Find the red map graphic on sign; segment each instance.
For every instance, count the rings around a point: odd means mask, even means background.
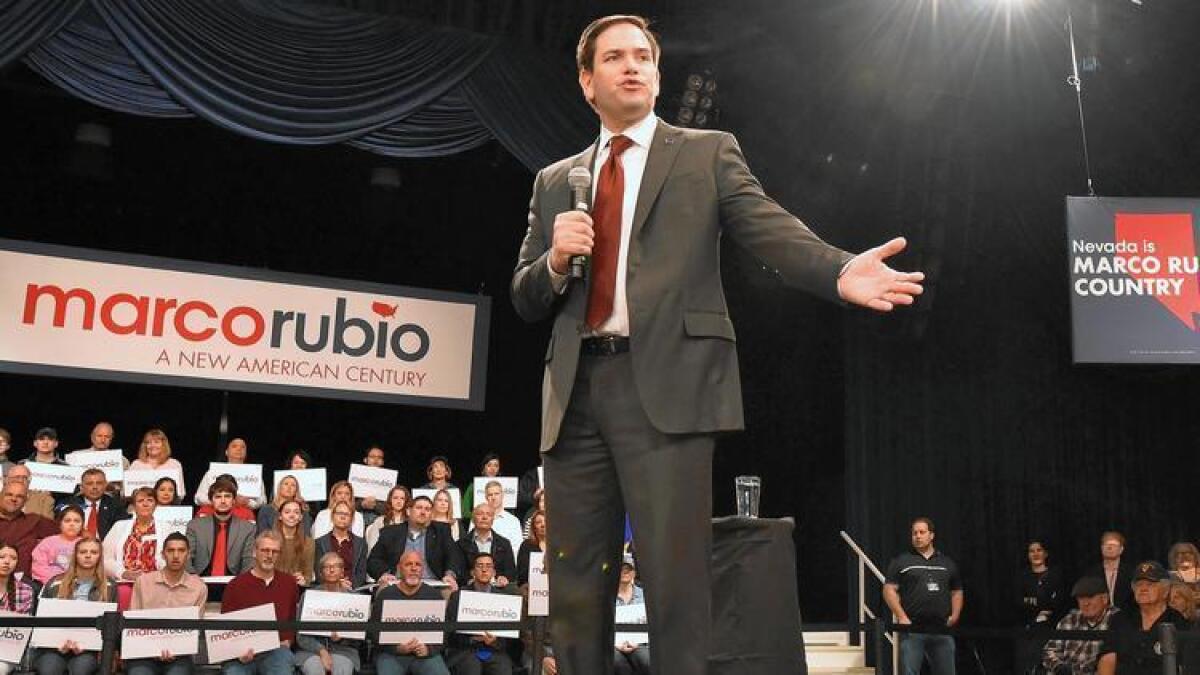
[[[1193,220],[1191,213],[1151,214],[1117,213],[1115,223],[1114,242],[1125,241],[1138,244],[1136,252],[1124,252],[1117,254],[1128,263],[1132,257],[1156,258],[1162,262],[1161,267],[1156,273],[1147,273],[1142,265],[1138,265],[1139,272],[1129,274],[1136,279],[1183,279],[1179,295],[1158,295],[1154,298],[1166,307],[1176,318],[1193,331],[1197,330],[1195,313],[1200,312],[1200,284],[1196,275],[1170,269],[1169,259],[1188,260],[1197,256]],[[1143,249],[1144,242],[1153,242],[1155,248],[1152,253]]]
[[[398,307],[398,304],[391,304],[391,305],[378,301],[374,301],[371,306],[374,313],[382,317],[387,318],[394,317],[395,312]]]

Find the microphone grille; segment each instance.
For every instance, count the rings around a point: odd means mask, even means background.
[[[568,178],[568,183],[571,188],[587,188],[591,186],[592,177],[588,168],[579,166],[573,168],[569,171]]]

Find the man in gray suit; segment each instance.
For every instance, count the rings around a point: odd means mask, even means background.
[[[560,673],[571,675],[612,672],[614,604],[620,564],[624,513],[629,512],[646,591],[654,673],[705,674],[710,631],[711,467],[715,433],[743,428],[743,417],[734,330],[727,311],[719,270],[719,239],[726,234],[771,266],[789,283],[824,298],[887,311],[914,302],[924,275],[894,271],[883,262],[906,246],[900,237],[856,256],[830,246],[764,194],[731,134],[674,128],[652,115],[659,88],[658,43],[641,17],[611,16],[594,21],[583,33],[577,53],[580,86],[602,123],[599,140],[588,150],[541,170],[534,183],[527,230],[512,283],[511,295],[517,312],[528,321],[554,320],[545,365],[541,438],[550,523],[551,626]],[[567,175],[578,166],[595,176],[591,215],[575,208]],[[567,278],[570,258],[592,256],[586,283]]]
[[[255,524],[232,516],[232,511],[237,495],[236,483],[222,476],[213,481],[208,490],[208,495],[214,511],[213,515],[194,518],[187,525],[186,534],[191,552],[186,571],[202,576],[234,576],[250,569],[254,563],[254,542],[256,531]]]

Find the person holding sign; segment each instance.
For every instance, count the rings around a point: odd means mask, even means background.
[[[134,517],[118,521],[104,540],[104,555],[106,567],[111,575],[119,581],[133,581],[145,573],[159,569],[163,563],[162,553],[154,516],[157,504],[153,490],[147,487],[140,487],[132,494]]]
[[[326,508],[319,512],[313,520],[312,533],[313,538],[320,538],[329,532],[332,526],[330,520],[332,507],[337,503],[345,503],[354,508],[354,499],[353,486],[347,481],[338,481],[332,485],[329,491],[329,499]],[[362,537],[365,529],[364,521],[361,513],[355,511],[351,531],[358,536]]]
[[[301,496],[299,481],[293,476],[288,475],[282,478],[276,488],[272,502],[259,509],[256,519],[256,526],[259,533],[273,529],[279,514],[280,506],[289,501],[294,501],[300,504],[303,512],[302,525],[306,531],[311,531],[312,521],[309,504]]]
[[[178,460],[171,457],[172,453],[170,443],[165,433],[160,429],[155,428],[147,431],[144,435],[139,447],[138,458],[129,464],[129,470],[166,470],[173,469],[177,471],[181,481],[183,481],[184,472],[181,464]],[[176,486],[176,493],[179,498],[186,496],[186,486],[181,482]]]
[[[512,675],[513,664],[508,652],[508,640],[485,631],[483,635],[468,635],[456,632],[447,636],[447,663],[456,675]],[[496,567],[493,556],[488,553],[478,553],[473,559],[470,579],[460,590],[453,593],[448,598],[446,615],[448,620],[457,617],[461,591],[513,594],[507,587],[494,586]],[[485,508],[484,504],[476,508]]]
[[[377,645],[375,664],[377,675],[450,675],[443,658],[440,645],[430,645],[413,638],[404,643],[393,645]],[[440,600],[444,597],[440,591],[422,582],[427,577],[421,553],[412,549],[403,553],[397,565],[399,576],[392,579],[395,583],[382,585],[373,602],[372,621],[381,621],[383,603],[389,600]],[[413,504],[420,503],[423,498],[418,498]]]
[[[614,660],[614,675],[651,675],[649,648],[645,645],[638,645],[627,640],[615,647]],[[636,566],[633,557],[626,555],[621,566],[618,589],[615,602],[617,607],[645,604],[644,594],[641,587],[636,584]]]
[[[288,574],[277,574],[275,567],[282,548],[282,541],[276,532],[261,533],[254,542],[253,565],[249,570],[240,574],[228,584],[222,599],[221,612],[226,613],[267,604],[274,604],[276,621],[295,621],[299,597],[299,590],[295,578]],[[237,659],[224,662],[221,667],[225,675],[293,675],[293,657],[290,646],[295,640],[295,631],[279,631],[279,648],[259,653],[249,650]]]
[[[492,530],[493,512],[491,506],[485,503],[477,505],[473,512],[473,528],[463,538],[459,539],[458,544],[466,560],[473,560],[479,553],[488,553],[494,560],[494,575],[490,582],[499,588],[506,587],[510,581],[516,581],[517,573],[512,542]]]
[[[322,560],[330,553],[337,555],[343,561],[342,578],[349,589],[364,586],[367,578],[367,548],[364,539],[355,535],[350,530],[354,511],[348,504],[338,503],[332,507],[332,528],[330,532],[316,540],[315,548],[317,557]]]
[[[210,486],[208,499],[214,511],[213,516],[198,516],[189,522],[186,529],[190,552],[188,571],[206,576],[228,576],[244,572],[253,562],[255,528],[253,524],[231,516],[236,499],[237,484],[229,480],[219,479]]]
[[[159,569],[145,572],[134,582],[130,610],[187,607],[199,607],[202,616],[209,590],[200,578],[187,572],[186,567],[189,556],[189,544],[186,536],[174,531],[165,537],[162,547],[163,566]],[[158,658],[149,658],[125,660],[123,666],[126,675],[190,675],[194,669],[194,660],[192,656],[178,656],[165,649]]]
[[[367,495],[356,499],[356,508],[362,515],[365,525],[369,527],[377,518],[384,515],[386,511],[386,504],[372,496]],[[367,449],[362,461],[363,465],[374,468],[383,468],[385,464],[385,451],[378,445],[371,445]]]
[[[18,571],[25,575],[31,575],[31,552],[41,540],[56,533],[58,528],[53,521],[40,515],[22,511],[28,496],[28,469],[23,466],[14,466],[5,480],[0,495],[0,540],[15,546],[18,552]],[[23,478],[17,475],[23,472]]]
[[[233,464],[245,464],[248,456],[247,442],[240,438],[233,438],[229,442],[224,452],[226,462]],[[210,468],[203,477],[196,493],[195,501],[198,506],[203,506],[209,504],[208,489],[219,476]],[[237,505],[249,509],[252,513],[261,508],[265,502],[264,496],[252,498],[241,496],[237,496]]]
[[[0,543],[0,611],[30,615],[33,610],[35,590],[31,584],[22,579],[18,579],[15,574],[18,561],[18,553],[16,548],[8,544]],[[15,670],[18,664],[14,662],[0,661],[0,675],[8,675]]]
[[[103,562],[101,542],[93,536],[87,535],[77,540],[74,552],[66,572],[52,579],[43,589],[41,597],[98,602],[114,602],[117,596],[115,585],[107,576]],[[61,675],[69,671],[70,675],[93,675],[99,668],[99,653],[84,650],[73,640],[67,640],[57,649],[38,649],[33,664],[38,675]]]
[[[70,452],[65,457],[66,463],[72,463],[72,457],[78,453],[106,451],[110,450],[115,436],[115,430],[111,423],[104,421],[99,421],[93,428],[89,436],[90,447]],[[119,500],[122,496],[122,483],[118,481],[110,481],[106,487],[105,493]],[[121,459],[123,469],[129,469],[130,461],[122,455]]]
[[[36,432],[33,445],[34,451],[30,456],[20,462],[22,465],[34,463],[52,464],[66,466],[66,462],[57,455],[58,435],[55,429],[46,426]],[[26,512],[39,514],[48,519],[52,519],[59,502],[50,491],[38,490],[30,490],[25,508]]]
[[[106,536],[114,523],[124,517],[125,511],[117,499],[105,493],[108,483],[103,470],[96,468],[89,468],[82,473],[80,481],[80,494],[71,496],[66,500],[66,504],[79,506],[84,512],[84,531],[89,535],[102,539]]]
[[[428,482],[420,487],[423,489],[448,489],[456,487],[449,482],[453,475],[447,458],[440,455],[435,455],[429,461],[426,471]]]
[[[518,518],[504,509],[504,492],[502,484],[497,481],[489,481],[485,487],[485,498],[493,513],[493,530],[511,542],[522,540],[523,536],[522,524]]]
[[[83,512],[78,506],[68,505],[58,512],[56,518],[59,528],[59,534],[44,538],[34,548],[31,554],[32,576],[40,584],[44,584],[52,578],[65,572],[74,553],[75,545],[83,529]]]
[[[280,508],[280,514],[273,531],[279,536],[281,543],[281,551],[275,563],[275,571],[284,574],[291,574],[299,586],[307,586],[314,578],[313,566],[315,546],[314,541],[302,527],[302,508],[298,501],[287,501]]]
[[[396,579],[393,573],[394,566],[404,552],[411,550],[421,554],[424,561],[422,569],[427,579],[440,579],[453,590],[457,590],[457,579],[465,566],[460,549],[453,541],[445,524],[431,522],[432,504],[428,497],[421,496],[412,500],[408,513],[407,522],[383,528],[377,544],[372,550],[368,559],[368,573],[382,585],[393,583]]]
[[[519,549],[517,557],[517,574],[518,584],[523,587],[528,584],[529,578],[530,555],[534,552],[546,553],[548,549],[546,538],[547,521],[545,511],[537,511],[530,518],[530,537],[523,541]]]
[[[295,661],[304,675],[351,675],[361,669],[359,650],[362,640],[343,638],[335,631],[328,636],[321,636],[302,634],[297,635],[297,644],[300,649],[296,654]],[[312,590],[337,593],[348,592],[345,564],[339,554],[330,552],[321,556],[319,563],[319,583]]]

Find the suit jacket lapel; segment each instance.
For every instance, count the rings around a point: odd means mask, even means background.
[[[675,161],[682,143],[682,134],[680,130],[665,123],[660,120],[650,146],[637,200],[631,233],[631,242],[636,240],[647,219],[652,206],[656,200]]]

